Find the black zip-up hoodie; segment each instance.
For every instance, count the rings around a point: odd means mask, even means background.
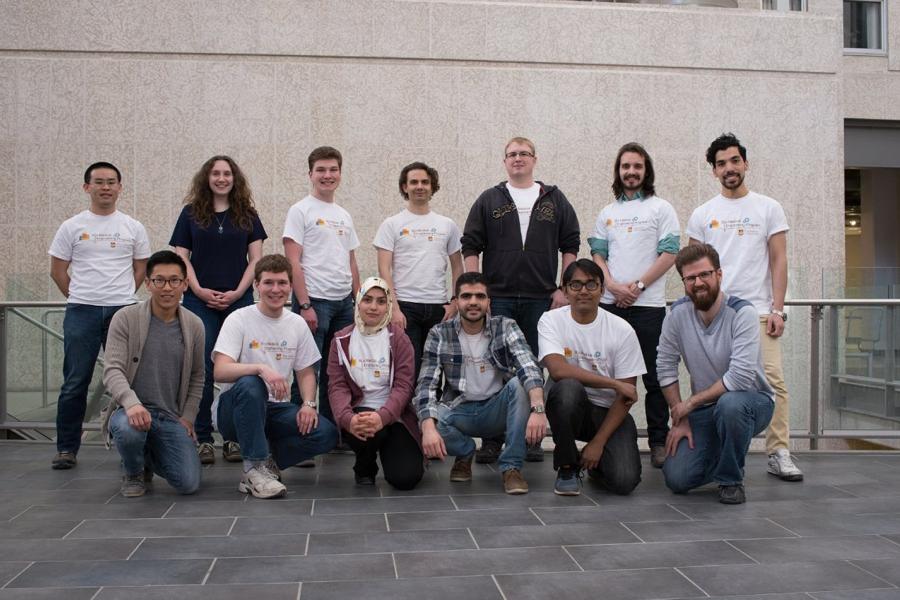
[[[558,252],[577,254],[580,242],[579,224],[574,209],[561,191],[555,186],[538,181],[541,190],[532,210],[524,245],[521,238],[519,218],[515,203],[508,191],[504,181],[482,193],[473,205],[467,218],[461,242],[463,257],[482,255],[482,270],[489,282],[489,294],[496,297],[548,298],[557,287]]]

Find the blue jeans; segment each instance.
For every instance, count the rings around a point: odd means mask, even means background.
[[[109,430],[115,445],[121,457],[125,474],[131,476],[141,476],[144,470],[147,465],[181,494],[193,494],[199,488],[201,476],[201,464],[194,443],[183,424],[155,408],[147,408],[151,415],[151,423],[149,431],[138,431],[129,424],[126,412],[123,408],[118,408],[110,417]]]
[[[212,353],[218,336],[226,317],[236,310],[254,304],[253,288],[248,288],[244,295],[226,309],[222,311],[210,308],[192,292],[186,291],[183,297],[183,307],[198,316],[203,323],[205,334],[205,380],[200,405],[194,425],[197,438],[199,443],[213,443],[212,435],[213,429],[211,415],[211,408],[214,397],[213,385],[214,383],[213,372]]]
[[[317,347],[322,357],[320,361],[315,367],[318,380],[318,403],[320,415],[334,423],[334,419],[328,397],[328,381],[327,368],[320,368],[323,364],[327,365],[328,355],[333,337],[340,330],[354,322],[354,304],[352,294],[341,300],[336,301],[310,298],[310,302],[318,320],[317,328],[313,335]],[[291,388],[291,402],[299,406],[300,400],[299,389],[295,380]],[[293,312],[300,314],[299,304],[295,298],[292,304]]]
[[[87,401],[87,395],[100,349],[105,346],[109,324],[113,316],[122,306],[103,307],[70,303],[66,307],[63,325],[64,339],[64,358],[63,369],[64,381],[58,398],[57,415],[57,452],[69,452],[77,454],[81,441],[82,426],[85,416]]]
[[[768,425],[775,407],[770,397],[757,392],[739,391],[724,393],[715,404],[699,408],[690,413],[688,417],[693,437],[694,449],[690,449],[687,438],[680,440],[675,455],[667,458],[663,468],[666,485],[675,493],[685,493],[689,490],[711,482],[721,485],[739,484],[743,481],[745,459],[753,436],[764,430]]]
[[[515,320],[525,337],[535,358],[538,354],[538,333],[537,328],[540,317],[549,310],[552,302],[551,298],[541,299],[506,297],[493,297],[491,301],[490,309],[492,316],[503,316]]]
[[[398,301],[397,303],[406,318],[406,326],[405,331],[413,346],[414,354],[415,376],[418,377],[423,352],[426,339],[431,328],[442,321],[445,315],[444,304],[432,304]]]
[[[232,387],[220,394],[217,412],[217,422],[220,433],[227,439],[239,441],[242,458],[255,462],[265,460],[270,453],[281,470],[329,451],[337,444],[338,430],[330,421],[320,418],[316,427],[308,435],[299,434],[296,418],[300,407],[289,402],[268,402],[268,391],[262,379],[257,376],[244,376],[237,380]]]
[[[495,395],[487,400],[464,402],[452,409],[449,405],[438,404],[437,429],[444,441],[448,455],[459,457],[469,457],[475,452],[476,446],[471,436],[488,437],[505,435],[505,446],[499,457],[499,465],[501,472],[511,469],[521,469],[526,452],[525,433],[527,423],[530,413],[527,393],[517,378],[513,378]]]

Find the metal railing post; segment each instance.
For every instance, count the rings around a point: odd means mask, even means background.
[[[823,400],[820,388],[820,335],[823,307],[814,303],[810,308],[810,392],[809,418],[810,450],[818,450],[818,440],[823,431],[821,424],[821,416],[824,411]]]

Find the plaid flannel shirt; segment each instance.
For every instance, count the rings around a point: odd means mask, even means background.
[[[452,319],[434,326],[429,333],[425,343],[421,367],[414,402],[420,422],[428,418],[438,418],[437,407],[438,403],[455,407],[465,401],[466,380],[463,354],[459,339],[461,322],[458,315]],[[490,338],[487,357],[494,368],[503,373],[505,382],[514,376],[518,378],[526,391],[543,385],[542,371],[538,366],[525,337],[514,320],[504,317],[497,316],[486,318],[485,330]],[[439,397],[438,392],[442,385],[442,380],[447,380]]]

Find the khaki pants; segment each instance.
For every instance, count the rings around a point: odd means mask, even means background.
[[[764,370],[768,382],[775,392],[775,403],[774,412],[766,434],[766,449],[769,454],[780,448],[789,448],[789,415],[788,392],[785,384],[782,363],[781,338],[770,337],[766,332],[767,316],[760,316],[760,338],[761,352]]]

